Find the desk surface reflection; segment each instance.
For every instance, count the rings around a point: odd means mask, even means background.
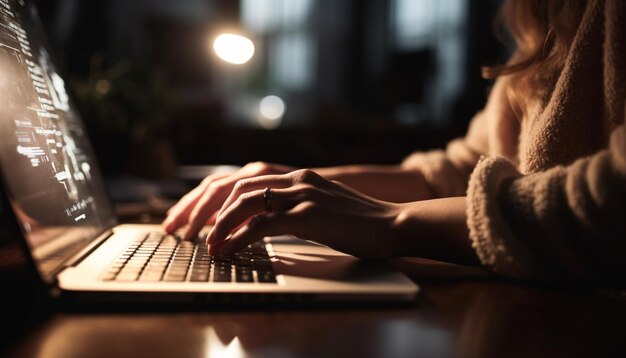
[[[12,353],[18,356],[49,357],[197,357],[224,356],[233,357],[262,356],[275,357],[310,356],[461,357],[626,356],[623,325],[626,320],[626,301],[531,287],[489,279],[481,271],[456,270],[451,266],[420,260],[401,260],[398,265],[422,284],[423,290],[417,302],[409,307],[393,308],[386,306],[368,308],[279,310],[174,312],[160,313],[57,313],[17,343]]]

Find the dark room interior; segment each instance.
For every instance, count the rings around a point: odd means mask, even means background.
[[[471,117],[484,105],[490,83],[480,77],[480,67],[506,59],[506,49],[493,35],[493,19],[500,2],[382,0],[372,1],[205,1],[108,1],[102,2],[60,1],[38,1],[39,11],[64,74],[80,108],[106,176],[133,175],[149,178],[174,177],[176,165],[230,164],[241,165],[255,160],[306,167],[356,163],[397,163],[412,151],[440,147],[452,138],[463,134]],[[210,39],[231,28],[248,32],[254,40],[256,52],[250,62],[237,67],[224,62],[211,50]],[[258,115],[259,100],[274,95],[284,101],[284,114],[277,120],[264,122]]]
[[[0,357],[272,357],[626,357],[626,269],[626,0],[0,0]]]

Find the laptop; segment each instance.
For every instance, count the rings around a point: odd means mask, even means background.
[[[297,299],[313,301],[413,301],[419,287],[385,262],[364,261],[317,244],[289,236],[267,237],[231,257],[210,256],[202,239],[186,241],[164,233],[158,225],[118,225],[81,118],[66,91],[64,80],[57,72],[45,42],[45,35],[34,6],[25,0],[0,0],[0,164],[2,191],[16,225],[40,277],[51,288],[72,299],[88,301],[205,302],[228,299]],[[8,215],[5,209],[0,215]]]

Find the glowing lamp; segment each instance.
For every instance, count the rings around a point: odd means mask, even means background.
[[[227,62],[238,65],[245,64],[253,57],[255,50],[254,44],[249,38],[234,34],[225,33],[216,37],[213,43],[214,50],[218,57]]]

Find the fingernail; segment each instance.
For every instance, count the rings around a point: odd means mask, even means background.
[[[221,251],[223,247],[228,246],[228,242],[232,237],[232,233],[225,238],[226,239],[218,240],[214,238],[212,242],[209,245],[210,248],[212,248],[212,252],[215,252],[215,255],[221,255]]]
[[[191,230],[189,230],[185,233],[184,238],[186,240],[188,240],[192,238],[192,236],[194,236]]]
[[[205,242],[208,244],[212,243],[212,242],[214,239],[215,227],[213,227],[209,232],[206,238]]]
[[[229,235],[225,240],[220,242],[217,247],[217,250],[219,255],[229,255],[231,250],[230,251],[230,247],[229,240],[231,239],[232,235]]]
[[[219,255],[219,249],[221,245],[221,243],[215,243],[217,244],[212,244],[208,246],[208,251],[210,255]]]

